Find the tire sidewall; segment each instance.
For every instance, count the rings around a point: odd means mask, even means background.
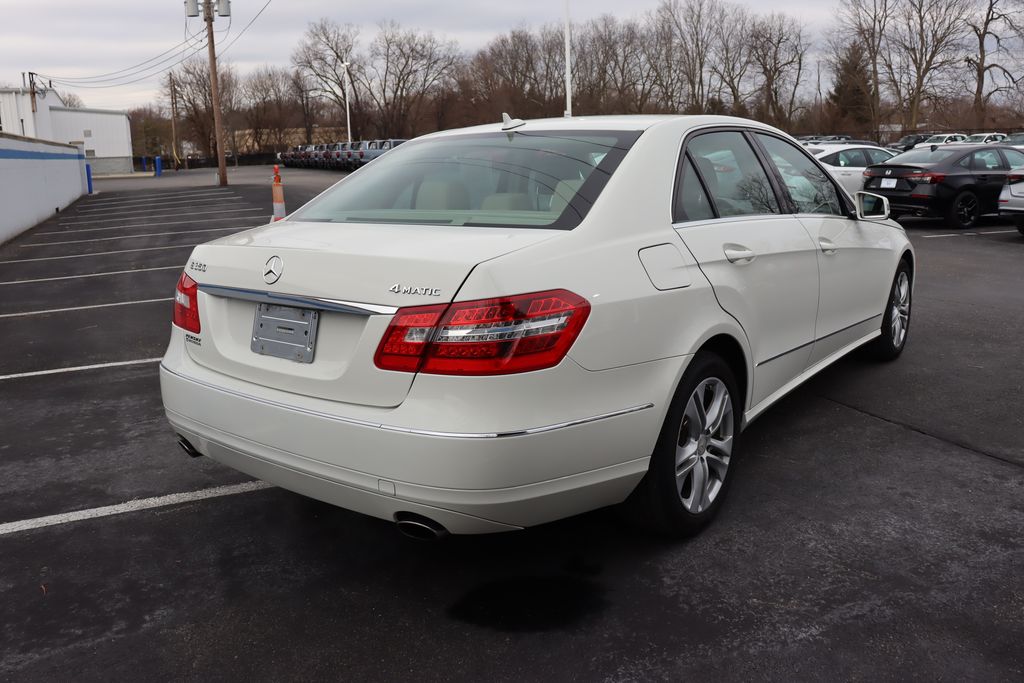
[[[731,486],[740,450],[740,429],[746,398],[740,395],[734,374],[726,362],[717,355],[710,353],[698,353],[687,368],[676,390],[658,439],[644,483],[650,506],[648,513],[653,519],[648,520],[661,530],[672,535],[686,536],[695,534],[715,516]],[[720,379],[726,386],[732,402],[733,445],[726,477],[716,497],[707,510],[694,514],[685,508],[676,487],[676,446],[686,404],[699,383],[712,376]]]
[[[905,259],[900,261],[890,287],[890,293],[882,317],[881,336],[880,340],[881,346],[879,350],[886,359],[893,359],[899,356],[905,348],[909,335],[913,318],[914,298],[912,294],[913,290],[913,272]],[[907,273],[911,294],[909,303],[910,307],[906,324],[905,333],[902,345],[897,348],[894,341],[891,319],[891,311],[897,296],[897,284],[901,273]]]
[[[968,229],[976,225],[980,216],[980,207],[979,200],[976,194],[968,189],[957,194],[950,206],[947,215],[947,221],[951,227],[958,229]],[[970,223],[963,223],[960,220],[957,208],[966,197],[974,197],[976,204],[976,210]]]

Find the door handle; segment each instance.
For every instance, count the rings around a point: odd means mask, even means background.
[[[730,263],[749,263],[755,258],[756,254],[748,248],[741,245],[730,244],[723,246],[723,251],[726,258]]]
[[[819,244],[822,252],[828,255],[832,255],[836,253],[838,247],[832,241],[824,237],[819,237]]]

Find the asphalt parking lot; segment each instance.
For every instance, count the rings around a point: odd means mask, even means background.
[[[424,544],[405,538],[388,524],[274,488],[248,485],[246,476],[180,452],[161,412],[156,363],[167,344],[173,286],[192,245],[264,222],[272,211],[268,167],[232,169],[230,188],[215,188],[212,170],[97,183],[99,191],[0,249],[0,680],[210,679],[495,680],[843,679],[1020,680],[1024,672],[1024,369],[1019,350],[1024,333],[1024,236],[994,219],[969,232],[953,233],[930,220],[905,222],[917,250],[919,275],[908,347],[900,360],[886,366],[853,356],[815,377],[750,427],[729,499],[715,523],[697,538],[677,544],[644,536],[608,509],[519,533]],[[283,169],[288,207],[292,210],[340,177],[335,172]],[[117,515],[99,509],[128,503]]]

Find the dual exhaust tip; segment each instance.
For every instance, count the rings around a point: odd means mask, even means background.
[[[441,524],[425,516],[410,512],[401,511],[395,514],[394,519],[399,531],[408,537],[423,541],[439,541],[449,535],[449,531]]]
[[[423,541],[434,541],[442,539],[449,535],[449,531],[441,524],[425,516],[410,512],[403,511],[395,514],[394,518],[396,525],[401,532],[408,537]],[[177,443],[189,457],[196,458],[204,456],[185,437],[178,435]]]

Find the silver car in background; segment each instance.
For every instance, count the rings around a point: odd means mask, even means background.
[[[1024,236],[1024,167],[1018,167],[1011,170],[1007,176],[1006,181],[1002,188],[998,202],[999,210],[999,215],[1012,221],[1020,233]]]

